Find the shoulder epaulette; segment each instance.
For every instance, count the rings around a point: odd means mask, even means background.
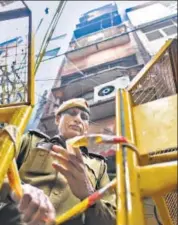
[[[31,134],[34,134],[42,138],[51,139],[49,138],[51,137],[37,129],[33,129],[35,130],[31,129],[27,131]]]
[[[89,155],[90,156],[94,158],[98,158],[98,159],[106,161],[106,158],[101,155],[94,153],[88,153]]]

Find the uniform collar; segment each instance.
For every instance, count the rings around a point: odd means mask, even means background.
[[[49,141],[54,144],[59,145],[60,145],[64,148],[66,148],[66,145],[65,140],[62,136],[56,135],[49,140]]]

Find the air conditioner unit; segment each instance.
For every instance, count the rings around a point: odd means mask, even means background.
[[[110,98],[115,97],[116,91],[119,89],[123,89],[127,87],[130,82],[129,76],[125,76],[118,78],[114,80],[100,85],[95,87],[94,90],[94,103],[96,103]]]

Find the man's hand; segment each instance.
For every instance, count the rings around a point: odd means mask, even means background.
[[[55,159],[56,159],[52,164],[55,169],[62,174],[66,178],[71,189],[71,190],[75,196],[81,200],[82,200],[90,195],[94,192],[94,189],[87,175],[86,167],[84,163],[82,154],[79,148],[73,148],[69,146],[65,149],[59,146],[54,145],[51,152],[51,156]]]
[[[11,196],[14,201],[18,202],[18,207],[19,211],[22,213],[22,218],[23,222],[25,222],[29,225],[37,225],[51,224],[54,222],[55,216],[55,210],[47,196],[45,195],[43,191],[39,189],[28,184],[24,184],[23,187],[23,196],[19,201],[13,192]]]

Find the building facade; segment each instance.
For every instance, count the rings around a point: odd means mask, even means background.
[[[136,31],[133,33],[136,37],[137,42],[143,45],[143,47],[150,56],[151,57],[157,53],[166,40],[178,37],[177,36],[177,1],[154,1],[156,2],[151,1],[151,2],[134,7],[126,9],[126,14],[131,28]]]
[[[123,22],[118,12],[117,4],[110,4],[100,8],[92,10],[82,15],[79,19],[79,23],[73,33],[73,37],[69,45],[68,50],[65,55],[65,59],[59,70],[58,76],[52,90],[51,101],[46,106],[44,114],[41,120],[40,127],[52,137],[57,132],[57,128],[54,124],[54,114],[55,108],[64,101],[74,97],[84,97],[88,102],[91,108],[91,120],[90,133],[115,133],[115,93],[118,88],[122,88],[128,85],[128,84],[144,65],[144,62],[132,33],[128,33],[127,28],[127,24]],[[96,152],[100,152],[99,148],[92,150]],[[56,102],[55,106],[52,102]]]
[[[116,134],[115,119],[115,95],[118,88],[125,88],[145,64],[144,59],[132,33],[129,33],[127,22],[123,21],[120,15],[116,4],[110,4],[103,7],[89,11],[81,16],[77,25],[73,33],[73,37],[69,45],[68,50],[65,54],[65,58],[60,68],[48,102],[45,106],[43,115],[40,123],[38,127],[50,136],[57,134],[57,127],[54,118],[56,108],[63,102],[74,97],[83,97],[88,101],[91,111],[91,116],[89,133]],[[115,173],[115,157],[109,155],[112,154],[116,147],[111,145],[93,145],[88,147],[91,152],[98,153],[108,157],[109,173]]]

